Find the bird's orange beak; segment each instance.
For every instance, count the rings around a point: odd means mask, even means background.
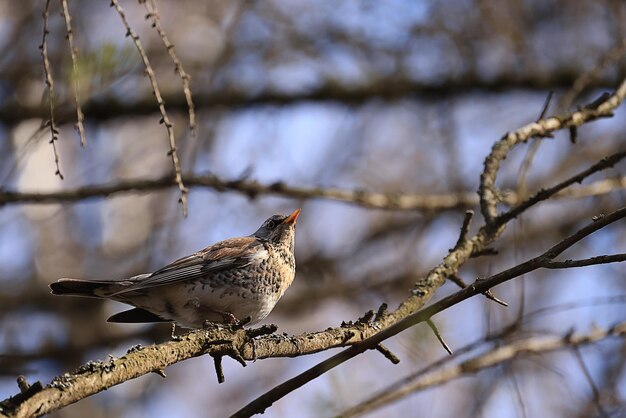
[[[298,217],[302,209],[298,208],[290,215],[283,221],[283,224],[295,224]]]

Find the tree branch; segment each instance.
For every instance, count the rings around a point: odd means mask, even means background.
[[[46,0],[43,13],[43,29],[42,42],[39,47],[40,49],[43,62],[44,76],[48,95],[48,108],[47,121],[45,124],[49,127],[51,136],[50,143],[52,146],[56,170],[55,174],[62,180],[64,178],[60,168],[60,158],[56,143],[59,137],[59,132],[56,126],[55,119],[54,109],[55,104],[54,83],[52,76],[50,63],[48,56],[48,49],[47,36],[49,33],[48,24],[50,0]]]
[[[183,210],[183,215],[187,217],[187,196],[188,190],[185,186],[182,177],[182,173],[176,145],[176,142],[172,123],[169,118],[165,108],[165,103],[162,97],[157,83],[156,76],[145,51],[138,36],[130,26],[127,19],[124,11],[117,0],[111,0],[111,5],[119,15],[126,30],[126,36],[130,36],[144,64],[146,73],[149,79],[161,116],[161,122],[165,127],[167,132],[169,144],[169,150],[167,154],[171,157],[174,170],[174,178],[180,192],[179,202],[181,203]]]
[[[76,49],[74,42],[74,34],[71,22],[72,19],[68,7],[67,0],[61,0],[62,8],[62,12],[66,25],[67,37],[70,50],[70,56],[72,64],[72,70],[73,88],[77,119],[76,128],[79,133],[81,146],[85,146],[86,142],[84,126],[84,115],[81,108],[80,91],[78,68],[77,62]]]
[[[184,94],[188,109],[189,121],[189,126],[191,134],[195,136],[196,130],[196,119],[192,94],[190,88],[190,76],[184,69],[182,63],[177,56],[175,52],[175,46],[170,41],[163,27],[160,22],[160,18],[155,0],[141,0],[140,3],[143,3],[147,12],[146,19],[150,19],[152,21],[152,25],[156,30],[160,37],[165,48],[173,63],[176,71],[181,79]]]

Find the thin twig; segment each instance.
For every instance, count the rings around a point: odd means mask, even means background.
[[[225,379],[223,371],[222,362],[222,356],[223,355],[219,354],[213,356],[214,364],[217,377],[218,383],[224,383]]]
[[[394,364],[398,364],[400,363],[400,359],[388,348],[384,345],[383,344],[379,344],[374,348],[379,352],[392,363]]]
[[[516,191],[522,196],[526,194],[526,184],[527,176],[535,156],[542,143],[541,138],[535,138],[528,149],[519,169],[518,174]],[[542,107],[542,109],[537,120],[538,121],[544,118],[549,108],[554,92],[550,91],[547,96]]]
[[[491,289],[483,293],[487,298],[499,304],[504,307],[508,307],[509,305],[508,303],[500,299],[494,295]]]
[[[550,106],[550,105],[554,92],[551,90],[548,94],[545,100],[541,111],[537,119],[537,121],[538,121],[544,118]]]
[[[170,41],[165,31],[160,22],[160,17],[157,8],[155,0],[140,0],[140,2],[144,4],[147,12],[146,19],[152,19],[152,25],[158,33],[165,47],[175,66],[175,70],[182,80],[183,90],[187,104],[189,117],[189,123],[190,131],[192,136],[196,136],[196,119],[193,100],[190,88],[190,76],[184,69],[182,63],[178,58],[175,52],[175,47]]]
[[[456,244],[455,243],[455,248],[459,247],[466,241],[470,226],[474,213],[472,210],[467,210],[462,224],[460,232],[459,237]]]
[[[76,48],[74,45],[73,29],[71,23],[71,17],[68,6],[67,0],[61,0],[63,14],[66,25],[67,34],[66,36],[68,40],[70,51],[70,55],[72,63],[72,75],[74,91],[74,97],[76,109],[77,119],[76,127],[79,133],[81,146],[86,146],[86,141],[85,132],[83,123],[84,119],[84,115],[82,111],[80,97],[80,90],[78,68],[77,63]]]
[[[464,280],[457,274],[453,274],[448,277],[448,279],[462,289],[466,288],[468,286]],[[496,297],[491,290],[487,290],[487,291],[483,293],[485,297],[505,307],[510,306],[506,302]]]
[[[184,185],[176,144],[173,127],[166,112],[165,105],[158,86],[155,74],[138,36],[130,26],[124,11],[117,0],[111,0],[111,6],[114,7],[121,19],[123,24],[126,29],[126,36],[130,36],[143,62],[155,96],[161,115],[161,123],[165,125],[168,136],[170,149],[168,155],[171,157],[174,168],[174,174],[175,180],[180,192],[180,196],[179,200],[183,208],[183,214],[186,218],[188,212],[187,205],[187,196],[188,190]]]
[[[438,329],[434,323],[431,319],[429,319],[425,321],[435,335],[437,339],[447,352],[450,355],[454,354],[453,353],[449,346],[445,341],[441,335]]]
[[[573,184],[582,182],[584,179],[597,172],[613,166],[626,157],[626,151],[621,151],[604,158],[595,164],[562,182],[552,187],[545,189],[539,191],[512,209],[497,216],[497,222],[501,224],[515,218],[532,206],[547,199]]]
[[[54,90],[54,84],[51,71],[51,68],[48,56],[47,35],[49,34],[48,23],[50,0],[46,0],[46,1],[43,13],[43,29],[42,42],[40,47],[43,63],[45,82],[48,92],[48,103],[49,119],[47,123],[50,130],[51,136],[50,142],[53,148],[54,158],[56,169],[55,175],[59,176],[63,180],[63,176],[60,167],[60,158],[56,143],[59,137],[59,132],[56,127],[54,115],[54,103],[55,99]]]

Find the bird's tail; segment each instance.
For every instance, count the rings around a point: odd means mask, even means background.
[[[111,282],[103,281],[90,281],[77,279],[63,278],[49,285],[52,294],[57,295],[64,295],[88,297],[101,298],[102,296],[96,293],[96,291],[106,286],[107,287],[111,285]]]

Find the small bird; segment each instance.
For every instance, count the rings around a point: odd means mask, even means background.
[[[126,323],[153,322],[172,322],[186,328],[202,328],[206,322],[230,324],[254,324],[264,319],[272,310],[292,282],[295,276],[294,242],[296,221],[301,209],[296,209],[290,216],[274,215],[267,219],[256,232],[249,236],[229,239],[214,244],[189,256],[180,259],[152,273],[138,275],[122,280],[93,281],[63,278],[49,285],[53,294],[89,297],[114,300],[135,306],[135,308],[115,314],[107,322]]]

